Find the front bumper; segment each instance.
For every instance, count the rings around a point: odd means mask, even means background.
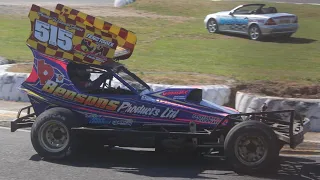
[[[262,35],[270,35],[285,34],[294,33],[298,30],[299,26],[298,24],[288,24],[284,25],[271,25],[273,26],[260,25],[260,28]]]
[[[310,119],[306,118],[302,120],[295,120],[294,118],[295,114],[295,110],[282,110],[280,111],[268,111],[249,113],[232,114],[225,117],[224,119],[238,120],[235,118],[244,117],[248,116],[246,117],[252,116],[257,120],[265,123],[271,127],[277,136],[279,140],[291,146],[289,147],[294,149],[296,147],[304,141],[304,135],[308,132],[310,131]],[[285,114],[287,113],[291,114],[286,118],[270,117],[271,115],[273,116],[277,114]],[[223,119],[216,127],[217,128],[223,123]]]

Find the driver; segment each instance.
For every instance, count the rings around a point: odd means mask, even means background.
[[[112,73],[104,73],[99,76],[96,80],[92,81],[90,78],[91,75],[90,72],[88,72],[86,67],[81,65],[71,64],[69,66],[70,79],[78,89],[83,92],[86,92],[94,90],[99,89],[102,83],[104,83],[107,79],[111,79],[113,77]]]

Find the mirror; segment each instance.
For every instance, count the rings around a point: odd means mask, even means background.
[[[235,12],[231,11],[230,10],[229,15],[233,15],[233,13]]]

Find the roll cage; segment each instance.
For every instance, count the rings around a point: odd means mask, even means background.
[[[91,93],[111,93],[110,89],[115,90],[112,86],[112,81],[113,81],[115,77],[121,84],[125,86],[124,88],[130,90],[125,90],[120,88],[120,86],[117,87],[119,93],[132,94],[132,93],[138,95],[142,93],[142,92],[146,90],[151,91],[151,89],[149,85],[148,85],[141,79],[136,75],[127,69],[123,64],[117,63],[113,63],[110,65],[101,66],[95,65],[91,65],[93,64],[87,65],[79,64],[79,66],[85,66],[88,72],[95,74],[110,74],[110,73],[114,76],[110,79],[106,79],[100,89],[95,90],[90,92]],[[108,85],[107,83],[108,80]]]

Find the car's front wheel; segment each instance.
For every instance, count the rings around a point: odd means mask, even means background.
[[[217,33],[218,31],[218,24],[216,20],[214,19],[209,19],[207,23],[207,28],[209,33]]]
[[[259,27],[256,25],[251,25],[249,29],[248,34],[251,40],[260,40],[262,37],[261,31]]]
[[[270,127],[263,123],[256,121],[245,121],[233,127],[229,132],[226,137],[224,146],[226,157],[236,172],[245,173],[256,173],[264,171],[272,170],[271,166],[276,168],[275,163],[278,159],[280,146],[279,148],[278,140],[276,135]]]

